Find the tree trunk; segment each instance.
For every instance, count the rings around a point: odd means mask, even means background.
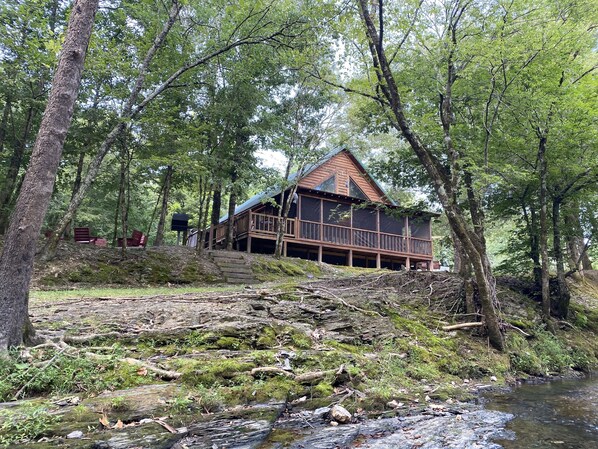
[[[221,183],[216,183],[214,186],[212,198],[212,203],[211,222],[210,220],[211,225],[215,226],[219,225],[220,213],[222,206],[222,187]]]
[[[566,319],[568,314],[570,299],[571,295],[565,279],[564,258],[562,247],[560,227],[560,216],[561,198],[553,198],[552,216],[553,226],[553,249],[557,271],[557,289],[554,300],[553,313],[557,318]]]
[[[209,183],[208,178],[200,175],[198,192],[199,198],[198,224],[197,231],[196,250],[198,254],[202,253],[205,247],[206,228],[208,223],[209,202],[210,194]]]
[[[545,135],[539,136],[538,161],[540,172],[540,228],[539,243],[541,263],[541,284],[542,312],[545,321],[549,321],[551,316],[549,278],[548,240],[547,196],[547,164],[545,156],[546,144],[547,139]]]
[[[165,176],[163,192],[162,200],[162,204],[156,233],[156,237],[154,241],[153,246],[163,246],[165,224],[168,207],[169,195],[171,184],[171,180],[173,171],[173,167],[169,165],[167,168]]]
[[[228,212],[228,219],[226,231],[226,250],[233,250],[233,243],[235,236],[235,213],[237,197],[237,188],[236,183],[238,176],[235,170],[231,177],[231,188],[229,197]]]
[[[220,215],[222,204],[222,182],[216,182],[213,187],[212,204],[211,216],[209,233],[208,240],[208,250],[212,249],[215,243],[216,234],[216,230],[219,224]]]
[[[118,211],[117,215],[120,215],[121,229],[122,240],[121,253],[122,258],[126,257],[128,226],[128,222],[126,202],[126,166],[124,154],[121,154],[120,173],[119,186],[120,184],[119,194]]]
[[[462,242],[464,250],[467,254],[474,271],[486,327],[490,342],[496,349],[504,350],[504,341],[495,307],[497,302],[495,282],[483,242],[475,231],[469,227],[459,206],[454,199],[456,195],[450,178],[443,165],[432,152],[424,145],[419,136],[415,134],[407,120],[395,79],[385,54],[382,43],[368,10],[368,0],[359,0],[361,15],[364,23],[374,67],[378,81],[378,86],[390,109],[393,119],[392,124],[405,138],[418,158],[433,183],[437,196],[445,211],[451,227],[458,239]]]
[[[72,190],[71,199],[76,195],[80,187],[82,178],[82,174],[84,165],[85,153],[86,152],[82,151],[79,156],[77,167],[76,176],[74,181]],[[74,235],[74,228],[76,225],[76,212],[67,228],[65,234],[65,238],[70,238],[70,236]]]
[[[286,230],[289,212],[294,196],[296,192],[298,183],[302,176],[303,167],[300,167],[294,180],[288,192],[288,196],[284,194],[286,189],[282,189],[281,194],[280,204],[278,208],[275,250],[275,258],[280,258],[283,252],[284,236]],[[289,183],[288,182],[295,157],[291,155],[287,163],[285,171],[285,183]]]
[[[10,114],[12,105],[10,97],[5,100],[5,102],[1,121],[0,122],[0,154],[2,154],[4,150],[4,146],[6,137],[6,133],[8,121],[8,118]]]
[[[564,220],[567,231],[567,247],[568,259],[570,270],[576,271],[583,277],[583,270],[592,270],[592,264],[587,252],[579,217],[580,210],[578,202],[574,202],[572,206],[568,208],[567,213],[564,214]]]
[[[0,259],[0,351],[21,344],[26,336],[30,336],[31,328],[28,316],[28,293],[37,241],[49,203],[64,143],[71,120],[84,65],[85,56],[98,4],[98,0],[76,0],[71,13],[65,39],[47,103],[33,150],[31,160],[9,225]]]
[[[10,205],[17,181],[18,175],[22,162],[31,130],[33,121],[34,110],[32,105],[28,110],[24,129],[22,137],[15,147],[9,165],[5,181],[0,192],[0,234],[4,233],[10,217]]]

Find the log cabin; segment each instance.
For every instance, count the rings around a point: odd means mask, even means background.
[[[380,185],[367,171],[364,166],[348,149],[340,148],[328,154],[317,163],[306,168],[297,183],[297,190],[292,201],[284,237],[283,254],[289,257],[296,257],[333,264],[372,268],[405,269],[430,269],[432,260],[431,218],[439,214],[402,208],[389,199]],[[277,215],[278,207],[271,203],[280,204],[281,194],[279,189],[273,188],[251,198],[236,208],[234,216],[234,248],[241,251],[273,254],[275,249]],[[224,247],[228,215],[220,219],[219,225],[209,231],[214,247]],[[188,245],[195,247],[197,232],[190,234]]]

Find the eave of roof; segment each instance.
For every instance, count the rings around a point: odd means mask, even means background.
[[[386,206],[396,208],[401,207],[389,198],[385,191],[375,178],[368,172],[364,164],[348,149],[344,147],[340,147],[331,151],[316,163],[307,166],[301,175],[302,178],[306,176],[341,152],[346,151],[355,161],[367,176],[375,185],[375,186],[382,194],[385,199],[389,202]],[[281,193],[281,187],[272,187],[267,190],[257,194],[235,208],[235,216],[244,212],[259,204],[264,200],[275,196]],[[289,176],[288,182],[293,182],[299,174],[296,172]],[[228,213],[219,219],[219,224],[228,220]],[[354,199],[354,198],[336,194],[338,197]],[[431,212],[425,212],[433,216],[437,216],[441,215]],[[363,199],[358,201],[366,202]]]

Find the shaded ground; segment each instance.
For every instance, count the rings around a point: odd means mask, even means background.
[[[256,255],[252,261],[255,272],[263,278],[287,276],[282,281],[232,289],[215,288],[204,292],[141,296],[31,300],[31,318],[38,331],[55,343],[15,354],[4,371],[0,365],[0,398],[38,398],[0,406],[0,425],[13,435],[11,441],[45,435],[49,440],[14,447],[178,448],[247,447],[261,448],[346,446],[379,448],[404,444],[424,447],[495,447],[489,440],[509,417],[483,413],[459,403],[481,389],[494,388],[518,377],[591,369],[598,355],[598,307],[592,284],[578,286],[570,322],[560,324],[557,338],[543,331],[536,302],[503,284],[498,285],[509,350],[500,354],[489,348],[486,338],[471,331],[443,331],[443,326],[476,318],[464,315],[461,279],[448,273],[341,270],[292,260],[276,261]],[[38,271],[38,283],[54,269],[61,271],[57,279],[68,279],[85,264],[74,259],[67,264],[46,266]],[[331,426],[328,407],[340,403],[352,413],[352,425]],[[174,249],[167,257],[173,273],[190,253],[185,249]],[[463,440],[452,438],[453,446],[441,442],[442,433],[431,429],[454,429],[454,435],[465,435]],[[141,265],[161,253],[148,251],[134,260]],[[91,266],[107,256],[90,248]],[[64,439],[72,431],[81,431],[83,439]],[[387,417],[375,426],[368,418]],[[201,260],[198,270],[211,266],[209,261]],[[324,433],[333,439],[317,440]]]

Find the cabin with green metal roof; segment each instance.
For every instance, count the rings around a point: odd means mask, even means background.
[[[391,201],[382,188],[368,172],[360,161],[347,149],[341,148],[330,153],[318,163],[307,168],[297,183],[297,191],[293,198],[286,227],[283,244],[283,255],[290,257],[296,257],[334,264],[372,268],[407,269],[429,269],[432,261],[431,218],[437,214],[422,211],[406,210]],[[280,189],[273,188],[250,199],[236,208],[234,218],[234,248],[241,251],[272,254],[275,248],[278,209],[269,199],[279,204],[281,196]],[[218,225],[208,233],[212,238],[211,247],[225,246],[226,230],[229,217],[224,215]],[[192,235],[188,244],[195,245]]]

